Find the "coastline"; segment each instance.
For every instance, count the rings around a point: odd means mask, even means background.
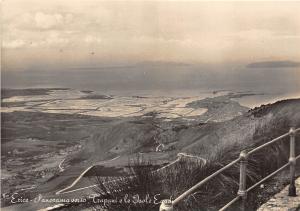
[[[40,95],[32,95],[34,100],[30,101],[28,96],[16,99],[27,100],[24,106],[33,106],[32,109],[10,112],[3,112],[4,118],[2,122],[4,129],[8,128],[22,132],[13,137],[6,131],[6,135],[9,139],[2,143],[3,150],[17,146],[18,150],[10,154],[4,155],[4,164],[12,170],[12,166],[6,162],[10,159],[14,165],[18,165],[18,159],[24,160],[22,145],[24,141],[34,151],[40,151],[44,146],[54,151],[46,153],[44,159],[34,159],[37,161],[26,164],[30,168],[35,165],[44,165],[49,156],[55,155],[57,159],[51,163],[51,170],[46,172],[42,169],[37,169],[36,173],[43,172],[44,179],[32,184],[32,176],[19,181],[31,181],[30,185],[42,186],[34,190],[24,190],[24,192],[35,192],[44,189],[45,193],[57,191],[55,184],[62,184],[66,187],[72,183],[72,179],[80,174],[84,168],[94,162],[98,162],[118,156],[122,158],[111,163],[103,164],[104,168],[114,166],[121,168],[128,164],[129,154],[142,153],[147,157],[158,162],[167,163],[173,160],[177,150],[194,153],[197,148],[198,141],[189,135],[200,136],[210,135],[210,131],[218,131],[219,125],[227,121],[230,125],[235,124],[247,114],[249,108],[240,105],[235,99],[250,95],[247,93],[229,93],[217,95],[212,93],[210,97],[165,98],[161,99],[154,98],[149,101],[149,97],[145,98],[127,97],[121,98],[127,106],[140,106],[145,107],[145,102],[151,102],[152,108],[159,107],[159,109],[153,110],[145,109],[141,115],[97,116],[74,113],[48,112],[44,107],[48,102],[52,103],[55,97],[59,96],[58,102],[71,102],[84,100],[78,98],[74,99],[74,95],[67,95],[67,100],[62,100],[62,94],[51,95],[51,91],[45,98]],[[199,109],[208,109],[200,115],[188,116],[165,117],[161,115],[165,110],[182,112],[182,110]],[[113,96],[112,99],[92,99],[94,104],[99,107],[96,101],[101,101],[101,105],[108,107],[112,104],[119,107],[120,100],[112,101],[119,97]],[[163,149],[161,157],[155,150],[158,143],[164,143],[167,147]],[[36,134],[46,134],[31,143],[23,137],[37,138]],[[59,164],[64,158],[64,172],[59,172]],[[11,106],[19,107],[20,100],[11,101]],[[213,152],[214,144],[207,144],[208,152]],[[61,149],[49,148],[52,144],[60,144]],[[71,147],[69,153],[59,156],[67,147]],[[75,91],[79,98],[89,93],[83,93]],[[83,99],[88,101],[82,106],[89,106],[90,99]],[[39,100],[37,106],[30,103],[35,103],[36,96]],[[24,125],[28,128],[35,128],[35,130],[24,130]],[[145,139],[144,143],[138,143],[139,139]],[[137,140],[131,137],[138,135]],[[79,142],[81,147],[75,147]],[[73,176],[67,176],[69,171]],[[13,182],[10,187],[16,187]],[[43,110],[36,109],[43,106]],[[25,172],[18,172],[20,176]],[[212,136],[209,140],[216,139]],[[131,151],[132,146],[136,147]],[[45,101],[45,105],[40,103]],[[231,120],[236,121],[231,124]],[[67,137],[72,133],[72,137]],[[228,140],[232,137],[228,135]],[[147,141],[152,141],[150,145]],[[81,188],[80,183],[77,188]],[[11,192],[8,187],[7,192]],[[137,100],[142,100],[142,103]],[[5,182],[7,179],[0,182]]]

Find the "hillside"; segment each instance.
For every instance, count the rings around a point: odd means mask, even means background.
[[[182,121],[177,120],[168,122],[163,122],[156,118],[137,118],[134,120],[125,120],[112,125],[104,131],[100,133],[95,133],[90,141],[91,148],[96,149],[98,155],[107,152],[114,154],[130,154],[134,152],[148,152],[155,151],[155,147],[160,143],[164,143],[166,146],[165,150],[172,158],[179,152],[186,152],[198,155],[202,157],[207,158],[224,147],[234,146],[239,145],[240,149],[257,144],[262,141],[261,135],[267,136],[270,139],[288,131],[290,126],[300,126],[300,99],[291,99],[277,102],[277,103],[266,105],[248,111],[241,115],[229,120],[218,122],[211,122],[203,123],[199,121],[194,122]],[[199,119],[204,118],[200,115]]]
[[[156,181],[165,181],[164,190],[159,190],[167,196],[171,195],[175,196],[198,181],[238,156],[240,150],[247,149],[263,143],[288,131],[291,125],[300,128],[300,99],[294,99],[284,100],[271,104],[245,111],[245,107],[240,107],[240,115],[232,112],[231,105],[239,106],[229,100],[224,103],[220,103],[220,97],[210,101],[214,111],[220,109],[227,113],[222,121],[217,115],[213,116],[210,109],[195,121],[191,121],[181,118],[165,121],[154,113],[149,113],[141,117],[111,118],[90,117],[82,115],[69,115],[26,112],[14,112],[3,115],[6,125],[3,130],[6,143],[2,147],[14,148],[14,144],[18,144],[18,148],[24,148],[20,141],[28,139],[27,148],[33,145],[32,152],[42,146],[47,156],[42,159],[34,159],[27,165],[28,169],[37,166],[43,166],[45,162],[49,162],[48,157],[54,154],[61,156],[49,166],[51,174],[42,177],[37,183],[38,188],[27,191],[34,196],[39,193],[50,196],[60,189],[70,184],[86,168],[101,161],[119,157],[119,159],[100,165],[105,167],[111,171],[111,167],[121,168],[127,166],[130,158],[136,154],[141,154],[152,162],[159,164],[174,161],[178,152],[185,152],[196,155],[206,159],[209,163],[204,167],[198,167],[192,164],[192,168],[185,173],[178,171],[172,171],[162,180]],[[9,171],[8,174],[17,173],[17,177],[6,180],[11,188],[20,183],[32,184],[32,175],[27,176],[19,172],[14,172],[10,161],[18,158],[18,163],[23,160],[17,156],[23,155],[21,150],[15,151],[11,154],[5,154],[7,162],[5,165]],[[64,163],[64,172],[58,172],[56,165],[64,158],[68,158]],[[73,149],[69,152],[64,152],[62,147],[68,143],[67,147],[75,146],[80,144],[79,148]],[[165,146],[162,152],[155,152],[156,147],[162,142]],[[182,177],[187,173],[192,177],[182,185]],[[208,98],[194,103],[193,106],[207,104]],[[262,157],[268,162],[275,162],[271,154],[267,157]],[[213,121],[203,121],[205,115],[207,119],[213,117]],[[46,147],[51,146],[57,142],[61,147]],[[76,192],[74,196],[81,196],[82,192]],[[286,150],[287,145],[283,145],[282,150]],[[298,145],[296,154],[299,154],[300,150]],[[183,166],[178,169],[185,169],[189,166]],[[174,175],[179,181],[171,179]],[[66,134],[72,133],[72,139]],[[25,130],[31,127],[36,130]],[[233,186],[233,194],[237,190]],[[26,154],[26,160],[31,159]],[[14,131],[21,131],[18,133],[11,133]],[[107,172],[100,173],[107,176]],[[157,187],[155,182],[152,187]],[[283,160],[288,159],[284,155]],[[99,168],[104,172],[105,168]],[[30,137],[36,138],[32,141]],[[277,165],[282,161],[278,160]],[[40,208],[44,207],[42,203]]]
[[[146,188],[152,197],[157,193],[166,198],[177,196],[190,187],[214,172],[232,160],[238,157],[240,151],[244,149],[249,149],[255,146],[260,145],[288,131],[291,126],[300,127],[300,99],[289,99],[266,105],[250,110],[244,114],[227,121],[219,122],[200,123],[184,126],[182,121],[180,126],[176,126],[171,123],[160,134],[156,134],[156,138],[161,137],[165,138],[165,143],[170,143],[174,142],[173,148],[164,152],[169,155],[169,159],[175,159],[176,153],[181,152],[186,152],[200,156],[208,160],[205,165],[188,161],[183,161],[176,164],[167,171],[165,175],[156,175],[144,173],[138,176],[137,181],[130,182],[134,184],[129,191],[143,195]],[[191,197],[179,204],[176,210],[215,210],[223,205],[234,197],[237,191],[239,174],[239,165],[233,167],[230,171],[225,172],[198,191]],[[249,186],[272,172],[288,160],[288,142],[282,142],[260,152],[255,154],[249,161],[249,170],[248,186]],[[139,122],[138,126],[128,127],[124,124],[119,125],[110,133],[109,138],[113,137],[117,140],[121,140],[131,137],[131,141],[137,144],[141,148],[129,148],[141,150],[151,142],[151,132],[155,131],[155,127],[148,122],[156,121],[153,119],[146,122]],[[271,195],[279,191],[281,186],[287,182],[287,177],[283,175],[282,177],[277,177],[269,183],[264,184],[274,188],[268,188],[268,194],[264,193],[262,189],[252,191],[249,195],[249,205],[251,209],[255,209]],[[157,206],[135,205],[129,210],[157,210]],[[116,207],[112,206],[112,210],[118,210],[125,205],[119,205]],[[299,144],[296,149],[296,155],[300,153]],[[125,188],[125,192],[118,193],[117,196],[127,193]],[[125,146],[123,153],[129,152]],[[119,183],[117,187],[122,187],[123,183]],[[145,183],[140,183],[141,178]],[[150,181],[144,181],[145,178]],[[259,200],[256,198],[259,194]]]
[[[277,102],[273,104],[263,105],[261,107],[250,110],[246,113],[231,120],[218,123],[209,123],[204,125],[191,127],[178,133],[178,143],[175,147],[179,150],[185,151],[199,155],[203,157],[207,157],[211,154],[213,154],[220,148],[238,144],[242,150],[242,148],[246,148],[254,144],[262,144],[260,142],[263,136],[268,137],[269,141],[272,137],[276,137],[279,135],[288,131],[290,126],[300,127],[300,99],[293,99],[289,100],[285,100]]]

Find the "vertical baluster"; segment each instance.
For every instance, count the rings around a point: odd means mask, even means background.
[[[242,151],[240,154],[240,177],[239,186],[238,195],[241,196],[242,200],[242,211],[245,211],[246,209],[246,203],[247,197],[246,184],[247,172],[246,174],[247,168],[248,155],[246,151]]]
[[[296,196],[295,178],[295,168],[296,164],[295,153],[295,128],[293,127],[292,126],[289,132],[290,132],[290,154],[289,158],[290,168],[290,180],[289,191],[288,196]]]

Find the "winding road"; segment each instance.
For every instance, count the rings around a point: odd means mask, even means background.
[[[112,159],[100,162],[90,166],[86,169],[74,180],[72,184],[60,190],[55,193],[57,195],[61,194],[65,194],[73,192],[79,191],[97,186],[97,184],[80,188],[69,190],[70,189],[75,186],[86,173],[92,168],[97,165],[99,165],[116,160],[117,159],[121,157],[119,156],[116,157]],[[202,158],[197,156],[191,155],[184,153],[178,153],[178,158],[172,162],[154,171],[158,172],[165,169],[178,162],[183,158],[181,157],[195,158],[204,162],[204,166],[206,164],[206,160]],[[47,211],[62,207],[66,206],[63,204],[57,204],[59,205],[51,206],[43,209],[37,210],[40,211]],[[116,180],[108,181],[110,182],[114,182],[118,180],[117,178]],[[61,164],[63,162],[62,160]]]
[[[62,194],[76,185],[85,174],[92,168],[97,165],[105,164],[105,163],[113,161],[119,158],[121,156],[118,156],[114,158],[109,160],[104,161],[94,164],[90,166],[86,169],[75,179],[71,185],[67,186],[67,187],[60,190],[55,193],[57,195]],[[75,191],[74,189],[72,192]]]
[[[78,191],[94,187],[98,186],[96,185],[92,185],[84,187],[71,190],[68,190],[75,186],[86,173],[92,168],[97,165],[99,165],[116,160],[117,159],[121,157],[119,156],[118,156],[114,158],[109,160],[100,162],[96,164],[92,165],[85,170],[76,178],[72,184],[67,187],[56,192],[56,195],[69,193]],[[185,153],[178,153],[178,158],[172,162],[156,170],[156,172],[158,172],[171,166],[178,162],[184,157],[196,159],[202,161],[204,164],[205,165],[207,161],[205,161],[207,160],[200,157],[194,155],[190,155]]]
[[[64,167],[63,169],[62,165],[66,158],[64,159],[60,162],[60,163],[58,167],[59,167],[59,171],[62,172],[64,171]]]

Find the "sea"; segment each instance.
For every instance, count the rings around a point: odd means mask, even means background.
[[[216,66],[164,64],[139,64],[131,66],[93,67],[65,68],[61,68],[52,69],[40,67],[40,68],[21,70],[6,70],[2,71],[1,84],[1,88],[17,88],[21,89],[28,88],[69,88],[79,90],[89,90],[108,95],[129,96],[156,96],[185,97],[200,96],[206,93],[227,92],[254,94],[235,99],[241,104],[251,108],[263,104],[272,103],[279,100],[291,98],[300,98],[300,68],[250,68],[240,65],[216,65]]]

